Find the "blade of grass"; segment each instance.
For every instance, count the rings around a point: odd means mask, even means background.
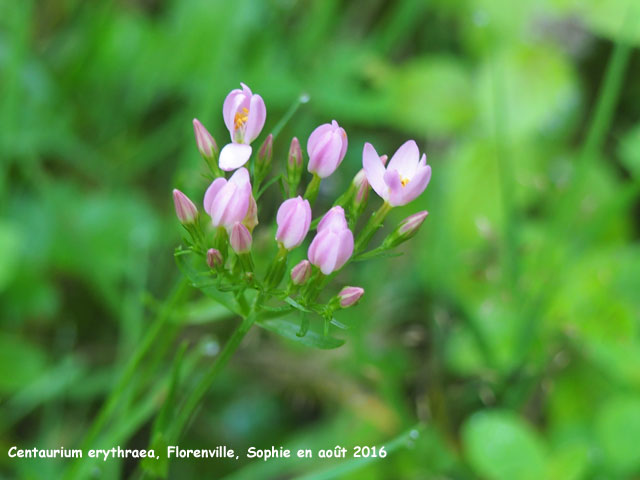
[[[297,478],[297,480],[327,480],[348,478],[346,475],[354,472],[368,465],[382,459],[379,457],[361,457],[357,458],[352,458],[340,464],[321,471],[305,475]],[[411,448],[416,439],[418,438],[422,430],[422,425],[417,425],[387,443],[383,446],[388,456],[393,453],[404,448]]]
[[[122,396],[144,357],[154,345],[164,326],[170,317],[171,311],[180,300],[185,291],[188,284],[187,279],[181,278],[176,284],[146,334],[140,345],[131,357],[123,371],[117,383],[103,404],[80,445],[81,449],[85,450],[91,447],[92,443],[103,429],[118,405]],[[71,479],[78,478],[80,463],[74,463],[64,476],[65,479]]]

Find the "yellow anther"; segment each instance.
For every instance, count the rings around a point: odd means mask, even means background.
[[[401,178],[401,183],[402,187],[404,187],[409,183],[410,179],[406,178]]]
[[[247,123],[249,111],[246,107],[241,109],[243,110],[242,111],[235,114],[234,121],[234,129],[237,130]]]

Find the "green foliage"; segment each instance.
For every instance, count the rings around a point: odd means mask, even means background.
[[[529,426],[511,412],[497,411],[488,411],[474,415],[463,425],[462,437],[466,456],[474,469],[482,477],[495,480],[510,479],[532,479],[545,478],[547,454],[541,441]]]
[[[322,183],[316,214],[345,189],[361,165],[362,143],[370,140],[379,152],[390,154],[408,138],[416,138],[433,168],[432,182],[421,199],[391,212],[374,246],[405,217],[424,208],[430,213],[417,237],[403,245],[403,255],[355,262],[327,287],[326,300],[343,285],[362,285],[367,290],[361,302],[324,328],[323,320],[294,301],[271,305],[217,377],[181,441],[195,448],[226,444],[243,453],[249,446],[286,445],[293,449],[396,445],[391,455],[373,462],[302,460],[222,463],[184,460],[176,462],[18,462],[0,456],[0,477],[18,478],[135,478],[140,475],[174,478],[289,478],[407,479],[420,478],[554,479],[631,478],[639,477],[640,401],[640,265],[638,205],[640,197],[640,112],[637,55],[640,19],[634,0],[465,0],[348,2],[335,0],[178,0],[99,2],[26,0],[0,3],[0,446],[124,446],[163,449],[179,408],[220,355],[243,310],[233,293],[215,290],[206,264],[187,249],[172,252],[181,239],[170,196],[173,186],[185,191],[199,207],[208,181],[193,141],[190,119],[199,117],[222,146],[229,140],[220,115],[223,97],[242,80],[266,100],[268,115],[262,141],[303,92],[311,96],[275,138],[273,163],[277,174],[284,173],[285,153],[294,134],[304,147],[314,126],[336,118],[349,134],[349,150],[340,171]],[[264,183],[254,240],[256,268],[264,272],[273,255],[273,233],[268,227],[280,198],[277,186]],[[305,255],[302,248],[290,256],[289,268]],[[117,401],[97,410],[116,391]],[[378,198],[371,192],[370,209],[379,207]],[[419,437],[406,437],[417,424]]]

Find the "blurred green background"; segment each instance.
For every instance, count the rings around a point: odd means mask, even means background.
[[[369,464],[339,460],[206,462],[182,460],[170,463],[170,478],[288,479],[293,477],[368,479],[640,479],[640,54],[640,23],[637,2],[622,0],[359,0],[247,0],[229,1],[183,0],[0,0],[0,449],[77,447],[117,378],[180,276],[171,253],[182,240],[169,192],[178,186],[199,203],[207,184],[193,138],[191,119],[198,116],[222,146],[228,139],[220,112],[225,95],[242,80],[265,99],[268,115],[263,137],[303,91],[311,96],[276,140],[274,163],[283,165],[291,136],[305,140],[316,125],[336,118],[349,134],[349,151],[340,171],[324,183],[319,205],[328,206],[360,167],[363,142],[371,141],[380,153],[392,154],[407,138],[415,138],[434,169],[431,184],[418,201],[393,211],[387,228],[421,208],[431,212],[419,235],[403,247],[403,256],[349,266],[332,290],[346,284],[363,285],[367,292],[360,305],[343,313],[345,345],[332,351],[308,350],[263,331],[252,331],[210,393],[180,445],[197,449],[225,444],[236,449],[284,445],[294,449],[383,444],[397,438],[388,457]],[[172,362],[180,340],[189,342],[179,392],[188,390],[208,366],[237,321],[194,289],[188,290],[169,314],[170,322],[126,389],[125,397],[94,445],[146,448],[152,422],[165,401]],[[20,461],[0,455],[0,475],[9,478],[61,478],[69,464],[59,461]],[[82,478],[136,478],[135,461],[86,462]],[[273,231],[267,227],[278,202],[276,190],[259,205],[261,222],[255,233],[269,243]]]

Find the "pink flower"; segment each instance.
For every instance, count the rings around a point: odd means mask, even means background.
[[[242,222],[246,215],[250,204],[251,188],[250,180],[248,171],[244,168],[239,168],[231,177],[228,181],[224,178],[218,178],[213,181],[207,190],[204,197],[204,209],[211,216],[213,225],[217,227],[222,226],[228,229],[236,222]]]
[[[252,241],[252,237],[248,229],[242,223],[236,222],[232,227],[229,236],[229,242],[233,250],[238,254],[248,253],[251,249]]]
[[[206,158],[211,158],[218,152],[218,148],[216,143],[212,136],[198,119],[194,118],[193,120],[193,124],[197,147],[201,155]]]
[[[426,164],[426,154],[421,157],[416,142],[411,140],[406,142],[395,152],[386,169],[383,162],[371,144],[365,143],[363,151],[363,166],[366,173],[367,179],[374,190],[378,195],[392,206],[402,206],[412,201],[424,191],[429,182],[431,175],[431,167]]]
[[[354,241],[352,232],[348,228],[343,208],[338,205],[329,210],[318,224],[317,233],[310,246],[308,252],[308,256],[311,263],[320,268],[323,274],[327,275],[341,268],[352,255],[354,247]]]
[[[178,189],[173,189],[173,197],[176,214],[180,222],[185,225],[194,223],[198,215],[198,212],[196,207],[188,197]]]
[[[340,291],[338,295],[339,303],[342,308],[347,308],[357,303],[364,293],[364,289],[360,287],[347,286]]]
[[[229,171],[239,168],[246,163],[251,155],[252,149],[250,144],[260,133],[264,125],[266,117],[266,108],[262,97],[257,94],[252,94],[251,89],[241,82],[242,89],[233,89],[226,98],[223,107],[223,115],[225,123],[230,133],[232,142],[224,147],[220,153],[219,165],[222,170]]]
[[[287,200],[282,203],[278,211],[276,220],[278,227],[275,239],[281,243],[288,251],[300,245],[303,241],[309,230],[312,214],[310,205],[308,200],[304,200],[299,196]]]
[[[331,175],[341,163],[344,158],[347,148],[348,142],[345,130],[339,126],[334,119],[331,124],[324,124],[316,128],[309,137],[307,145],[307,151],[309,156],[308,171],[316,174],[321,178],[325,178]]]
[[[291,280],[294,285],[302,285],[307,282],[311,275],[311,263],[307,260],[303,260],[291,269]]]

